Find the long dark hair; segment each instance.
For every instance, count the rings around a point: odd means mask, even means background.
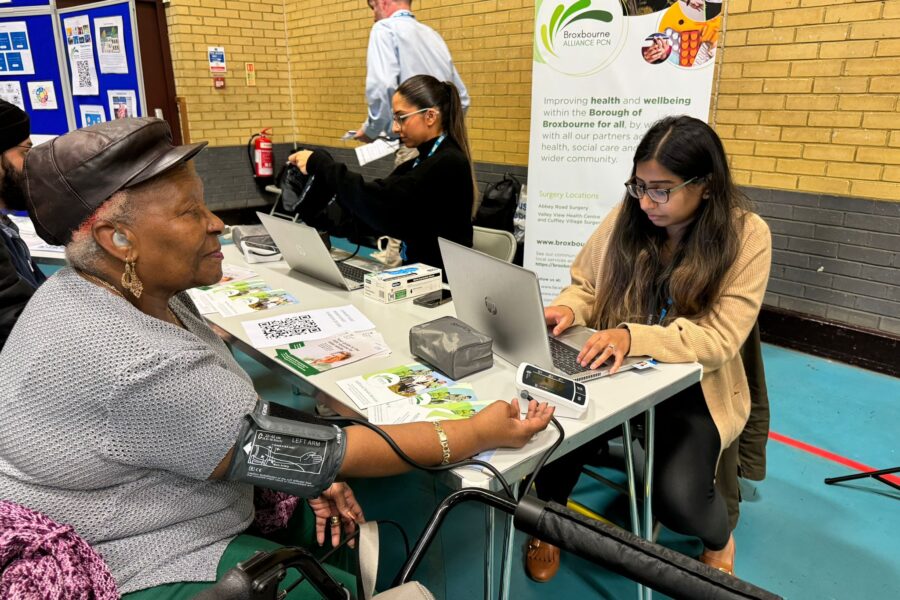
[[[446,81],[442,82],[429,75],[416,75],[404,81],[396,90],[406,101],[418,109],[429,108],[433,107],[438,109],[441,120],[442,129],[462,150],[468,161],[473,187],[473,196],[472,217],[474,218],[477,207],[478,190],[465,122],[465,118],[458,90],[452,82]]]
[[[616,327],[621,323],[658,314],[669,298],[673,301],[668,314],[695,319],[707,314],[718,297],[725,274],[738,255],[743,217],[749,209],[749,202],[733,183],[723,144],[713,129],[701,120],[686,116],[664,118],[653,125],[637,147],[633,161],[632,178],[638,164],[653,160],[685,181],[697,177],[697,183],[690,185],[706,185],[699,207],[667,264],[661,258],[667,238],[666,230],[652,224],[641,209],[639,201],[626,195],[624,202],[613,229],[605,258],[603,273],[593,315],[594,326],[600,328]]]

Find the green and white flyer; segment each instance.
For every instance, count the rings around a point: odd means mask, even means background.
[[[411,397],[370,407],[368,415],[369,421],[378,425],[395,424],[428,421],[457,420],[469,418],[494,401],[492,400],[479,400],[471,385],[463,383],[456,384],[422,393]]]
[[[457,382],[428,366],[417,362],[366,375],[341,380],[336,383],[360,409],[366,409],[381,404],[414,397],[450,386]]]
[[[311,376],[370,357],[389,355],[390,351],[381,334],[374,330],[360,332],[352,332],[320,340],[290,343],[289,349],[276,349],[276,358],[306,376]]]

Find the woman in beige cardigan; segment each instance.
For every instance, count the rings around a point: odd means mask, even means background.
[[[600,225],[571,266],[572,282],[545,311],[546,320],[557,336],[574,324],[598,328],[579,354],[581,364],[595,368],[609,360],[616,371],[626,356],[650,355],[661,362],[699,362],[703,368],[702,382],[660,404],[657,410],[654,510],[660,521],[675,531],[699,537],[705,546],[701,561],[733,574],[735,541],[729,530],[726,504],[714,487],[716,465],[722,450],[738,437],[749,416],[750,396],[739,350],[756,321],[766,287],[771,261],[771,235],[763,219],[748,210],[746,200],[733,184],[722,144],[715,132],[700,120],[684,116],[662,119],[651,128],[637,147],[625,198]],[[565,504],[585,461],[601,446],[597,442],[552,463],[537,480],[538,496]],[[538,581],[547,581],[558,570],[559,549],[533,538],[526,558],[529,574]]]

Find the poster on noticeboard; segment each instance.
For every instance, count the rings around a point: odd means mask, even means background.
[[[107,90],[110,120],[114,120],[140,116],[137,112],[136,92],[133,90]]]
[[[123,18],[119,16],[94,18],[94,38],[96,42],[98,60],[101,74],[128,74],[127,56],[124,35]]]
[[[63,25],[72,77],[71,86],[72,94],[76,96],[93,96],[99,94],[99,83],[94,60],[94,44],[88,15],[80,15],[64,19]]]
[[[26,110],[21,83],[18,81],[0,81],[0,98],[15,105],[20,109],[24,111]]]
[[[31,44],[26,21],[14,21],[10,22],[0,23],[0,75],[35,75]]]

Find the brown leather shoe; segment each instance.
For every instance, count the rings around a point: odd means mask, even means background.
[[[555,576],[559,569],[560,563],[560,549],[553,545],[535,538],[530,538],[527,546],[526,561],[526,571],[532,580],[540,583],[547,582]]]
[[[698,559],[701,562],[709,566],[732,576],[734,576],[734,568],[736,544],[732,535],[725,549],[728,552],[720,552],[713,554],[709,551],[705,549]]]

